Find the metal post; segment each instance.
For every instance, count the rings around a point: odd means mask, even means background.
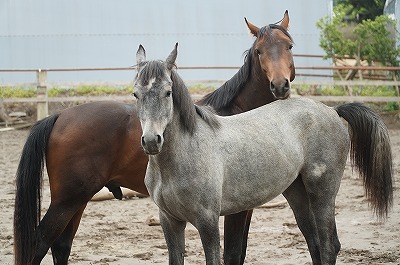
[[[47,71],[44,71],[40,69],[37,72],[37,96],[38,100],[37,105],[37,120],[40,120],[48,116],[48,105],[47,96],[48,98],[47,91],[46,81],[47,79]]]

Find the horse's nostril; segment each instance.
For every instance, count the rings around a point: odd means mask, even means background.
[[[145,146],[145,143],[144,136],[141,137],[141,142],[142,146]]]
[[[159,135],[157,135],[157,143],[160,144],[162,140],[161,136]]]
[[[284,90],[287,91],[290,89],[290,84],[288,80],[286,78],[286,84],[285,82]]]

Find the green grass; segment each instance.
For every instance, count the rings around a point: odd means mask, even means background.
[[[51,97],[78,96],[95,96],[118,95],[130,95],[133,90],[132,86],[121,87],[103,86],[79,86],[71,88],[66,88],[56,87],[48,89],[48,96]],[[366,96],[396,96],[396,92],[393,86],[373,86],[369,87],[353,86],[353,92],[355,95]],[[0,98],[28,98],[36,96],[36,88],[32,87],[0,87]],[[316,95],[335,96],[343,96],[347,95],[347,91],[344,90],[343,86],[336,86],[332,87],[322,86],[315,86],[312,92]],[[197,84],[189,86],[190,93],[195,94],[207,94],[218,88],[212,85]],[[399,108],[400,96],[399,98],[399,102],[388,102],[381,108],[386,111],[398,111],[400,107]],[[307,85],[293,85],[293,88],[297,90],[301,93],[309,93],[311,86]]]
[[[0,98],[26,98],[35,97],[36,95],[36,89],[30,88],[23,88],[21,87],[17,88],[5,87],[0,87]]]
[[[392,86],[352,86],[353,95],[364,96],[396,96],[396,89]],[[343,96],[347,95],[347,92],[343,86],[336,86],[332,87],[322,86],[318,86],[314,89],[315,95],[334,96]],[[310,85],[293,85],[293,88],[298,89],[301,93],[305,93],[310,91]]]
[[[116,87],[104,86],[106,87],[101,86],[97,87],[98,86],[78,86],[80,87],[68,88],[50,88],[48,91],[48,96],[50,97],[73,96],[92,96],[115,95],[128,95],[133,92],[131,91],[133,90],[131,86],[123,87]]]
[[[132,86],[121,87],[103,86],[76,86],[78,87],[68,88],[54,87],[48,89],[48,96],[51,97],[76,96],[94,96],[117,95],[129,95],[134,91]],[[36,88],[10,87],[0,87],[0,98],[28,98],[36,96]],[[199,85],[193,85],[188,88],[191,93],[203,94],[212,92],[217,88],[210,85],[197,84]]]
[[[193,85],[188,87],[189,92],[192,94],[205,94],[210,93],[216,89],[218,88],[211,85],[197,84],[198,85]]]
[[[108,86],[104,87],[90,86],[78,86],[80,87],[68,88],[60,88],[56,87],[48,89],[48,96],[51,97],[74,96],[91,96],[114,95],[129,95],[133,90],[131,86],[125,87],[114,87]],[[36,96],[36,88],[12,87],[0,87],[0,98],[28,98]]]
[[[357,94],[361,96],[396,96],[396,92],[393,86],[376,86],[372,87],[368,86],[366,87],[360,88],[357,90],[353,88],[353,90],[358,92]]]

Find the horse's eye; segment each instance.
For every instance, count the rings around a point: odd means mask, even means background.
[[[133,95],[137,100],[138,98],[138,94],[137,96],[136,92],[134,92]]]
[[[256,54],[259,55],[261,54],[259,50],[257,49],[255,49]]]
[[[167,91],[166,96],[166,97],[170,97],[172,93],[172,91]]]
[[[291,43],[288,48],[290,51],[293,47],[293,45]]]

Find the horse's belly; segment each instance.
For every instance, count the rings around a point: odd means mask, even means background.
[[[265,203],[273,199],[287,189],[299,175],[303,162],[299,153],[292,150],[292,154],[282,156],[276,153],[272,155],[263,154],[243,164],[232,163],[231,168],[226,168],[222,192],[221,211],[221,215],[225,215],[238,212],[256,207]]]
[[[257,207],[273,199],[284,192],[289,186],[296,178],[297,174],[289,178],[285,178],[285,180],[278,184],[270,185],[259,186],[256,188],[249,189],[249,188],[244,189],[242,188],[240,192],[238,191],[234,191],[227,193],[225,193],[222,200],[221,211],[220,215],[222,216],[239,212]]]

